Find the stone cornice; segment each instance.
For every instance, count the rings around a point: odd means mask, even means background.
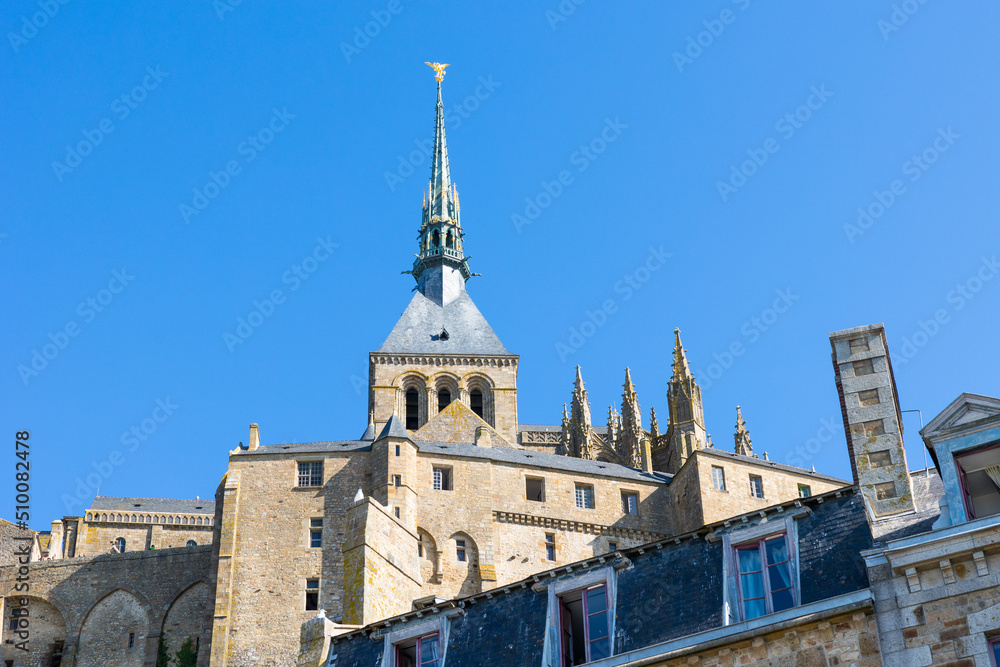
[[[405,365],[411,364],[441,366],[516,367],[519,359],[518,355],[441,355],[419,354],[388,353],[373,352],[369,354],[371,362],[382,364]]]
[[[666,539],[668,535],[645,530],[632,529],[587,522],[538,516],[498,510],[494,510],[493,515],[496,522],[542,527],[565,531],[634,539],[650,542]]]

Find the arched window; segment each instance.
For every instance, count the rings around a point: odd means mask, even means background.
[[[435,230],[432,236],[432,246],[436,248],[440,246],[440,232],[437,230]]]
[[[197,546],[197,544],[195,540],[188,540],[186,544],[187,547],[190,547]]]
[[[483,399],[483,394],[481,390],[477,389],[473,389],[470,393],[470,407],[473,412],[481,418],[484,418]]]
[[[449,248],[454,248],[454,239],[451,231],[448,231],[446,237],[446,246]]]
[[[124,537],[117,537],[114,543],[116,549],[118,553],[125,553],[126,547],[126,541]]]
[[[419,426],[419,394],[415,387],[406,390],[405,395],[406,428],[409,430],[416,430]]]
[[[443,410],[450,404],[451,400],[451,392],[446,387],[438,391],[438,407],[439,411]]]

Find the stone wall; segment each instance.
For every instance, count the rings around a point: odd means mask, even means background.
[[[199,582],[210,588],[214,585],[211,547],[204,546],[38,562],[31,565],[30,594],[47,617],[38,625],[39,651],[49,651],[49,640],[55,641],[61,623],[65,628],[65,647],[62,667],[93,665],[153,665],[156,659],[156,643],[161,634],[165,618],[185,591]],[[16,571],[12,566],[0,567],[0,592],[9,607],[14,591]],[[197,638],[206,650],[210,645],[211,637],[204,627]],[[132,649],[128,648],[128,633],[134,633]],[[192,611],[197,607],[189,599],[184,606]],[[36,642],[35,626],[31,625],[31,641]],[[201,610],[201,617],[211,613],[209,607]],[[207,650],[200,664],[208,665]]]
[[[814,623],[787,628],[742,641],[664,661],[647,663],[652,666],[663,667],[776,667],[785,665],[799,667],[877,667],[881,666],[874,613],[869,611],[849,614]]]
[[[19,603],[19,598],[11,597],[4,600],[3,629],[2,633],[3,643],[0,647],[0,660],[13,661],[13,667],[50,667],[53,656],[62,653],[61,645],[65,642],[67,634],[65,621],[57,608],[45,600],[31,595],[28,600],[29,628],[30,637],[27,652],[17,649],[13,644],[22,641],[10,628],[11,612]]]

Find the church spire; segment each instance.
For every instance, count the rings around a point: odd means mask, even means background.
[[[633,467],[639,467],[641,463],[640,448],[643,435],[641,420],[641,412],[637,397],[637,393],[630,376],[630,371],[627,367],[624,380],[621,413],[621,422],[619,440],[619,453],[624,464]]]
[[[460,223],[460,210],[457,191],[451,180],[444,122],[444,108],[442,99],[441,86],[447,64],[426,63],[434,69],[437,82],[437,97],[435,131],[429,187],[424,197],[422,220],[419,236],[419,253],[410,272],[417,282],[419,291],[425,296],[443,306],[458,298],[465,289],[465,281],[472,276],[463,249],[463,233]]]
[[[579,364],[576,369],[572,402],[569,440],[570,444],[569,453],[575,457],[590,459],[594,458],[593,445],[591,437],[592,428],[591,417],[591,410]]]
[[[741,413],[741,407],[737,405],[737,416],[736,431],[734,436],[735,442],[735,453],[744,456],[753,456],[752,443],[747,429],[746,428],[746,423]]]

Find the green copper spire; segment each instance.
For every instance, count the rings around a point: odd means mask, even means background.
[[[445,131],[441,84],[447,64],[426,63],[435,69],[437,84],[436,123],[429,187],[424,198],[422,221],[420,232],[420,250],[411,272],[416,280],[420,292],[440,305],[446,305],[458,297],[465,288],[465,281],[472,275],[462,248],[463,234],[460,223],[460,208],[456,189],[451,180]]]

